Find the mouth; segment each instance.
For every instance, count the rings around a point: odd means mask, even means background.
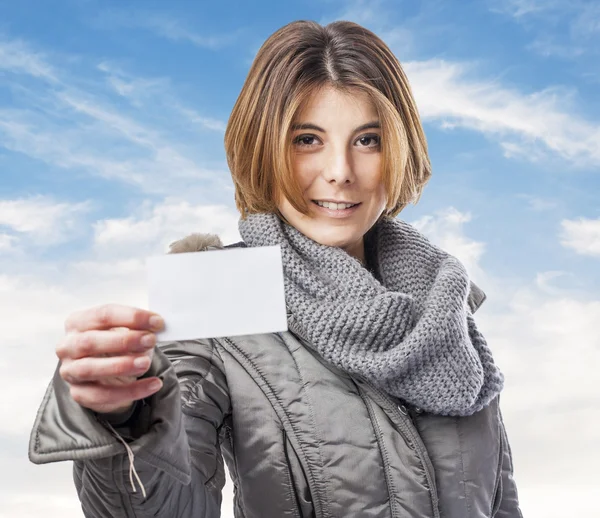
[[[344,211],[358,207],[361,203],[357,203],[342,201],[320,200],[312,200],[313,203],[320,207],[331,210],[338,211]]]

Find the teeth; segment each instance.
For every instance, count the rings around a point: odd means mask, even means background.
[[[356,204],[336,203],[317,201],[315,202],[320,206],[333,210],[341,210],[349,208],[355,206]]]

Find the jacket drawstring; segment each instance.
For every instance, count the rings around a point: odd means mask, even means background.
[[[134,475],[139,485],[145,500],[147,496],[146,493],[145,488],[135,468],[134,463],[135,458],[134,454],[132,450],[125,440],[114,430],[110,423],[106,422],[106,424],[115,437],[123,444],[126,450],[129,460],[129,477],[133,492],[136,493],[137,491],[134,482],[133,477]]]

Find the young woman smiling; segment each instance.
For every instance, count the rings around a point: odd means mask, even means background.
[[[298,115],[298,122],[292,126],[293,133],[292,168],[308,213],[302,213],[303,206],[296,208],[285,195],[280,198],[278,209],[288,223],[313,240],[323,245],[339,247],[361,261],[365,261],[363,237],[379,218],[386,208],[387,200],[386,187],[382,181],[381,168],[381,132],[378,113],[366,94],[359,91],[354,93],[341,91],[331,86],[325,86],[315,92]]]
[[[325,27],[301,20],[279,29],[260,48],[230,118],[224,140],[235,188],[243,242],[232,246],[281,245],[290,332],[156,344],[154,332],[164,325],[159,316],[140,309],[111,304],[78,312],[66,318],[66,336],[57,349],[60,364],[35,422],[30,448],[33,463],[74,459],[74,479],[86,517],[219,517],[225,460],[235,487],[235,516],[249,518],[311,517],[450,518],[520,518],[510,450],[498,403],[504,380],[472,316],[485,298],[458,260],[437,247],[397,216],[407,204],[418,200],[431,174],[426,142],[408,81],[397,59],[375,34],[351,22],[335,22]],[[223,246],[214,236],[192,236],[173,243],[171,252],[188,252]]]

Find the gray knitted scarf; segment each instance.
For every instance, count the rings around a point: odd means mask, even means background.
[[[281,245],[289,327],[297,330],[326,361],[348,373],[362,377],[387,393],[431,413],[458,416],[470,415],[485,407],[503,388],[503,376],[496,366],[484,337],[478,330],[467,302],[470,283],[467,272],[460,261],[431,243],[411,225],[398,219],[382,218],[365,237],[365,248],[370,270],[342,249],[318,244],[273,214],[254,214],[239,222],[240,233],[247,246]]]

